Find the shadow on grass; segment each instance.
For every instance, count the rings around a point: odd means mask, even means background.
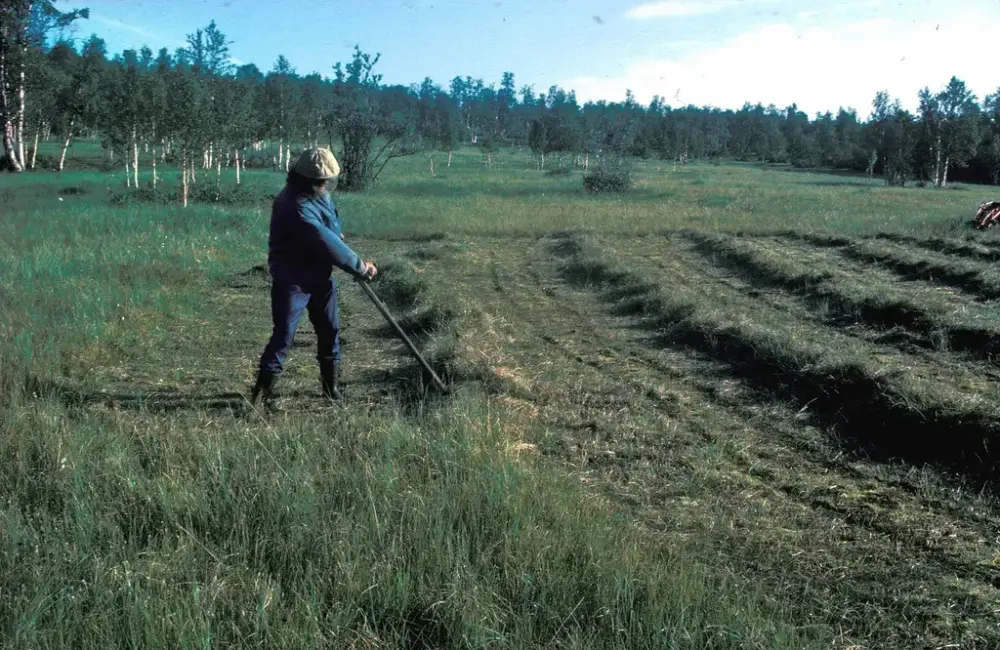
[[[208,413],[233,415],[241,417],[273,410],[290,411],[314,407],[317,402],[333,403],[322,396],[317,378],[316,385],[305,388],[293,388],[279,378],[271,403],[254,405],[249,403],[251,386],[247,385],[244,392],[212,392],[156,390],[111,391],[103,390],[89,391],[57,382],[33,382],[33,394],[43,399],[54,399],[71,408],[103,407],[115,410],[166,415],[178,415],[184,413]],[[409,415],[418,413],[437,401],[450,397],[450,392],[443,396],[435,389],[429,376],[422,372],[422,367],[414,363],[399,369],[372,372],[356,381],[341,385],[346,398],[337,404],[349,408],[353,406],[372,406],[381,402],[398,405]],[[435,369],[439,376],[448,377],[445,381],[449,388],[454,380],[447,372],[446,364],[437,362]]]
[[[78,407],[103,406],[114,409],[168,413],[187,411],[227,412],[241,410],[248,406],[249,386],[246,393],[232,392],[211,393],[199,392],[188,393],[174,390],[124,391],[85,390],[67,383],[29,378],[26,382],[27,393],[41,398],[55,399],[69,407]],[[290,396],[306,395],[303,391],[285,393]]]
[[[266,264],[258,264],[242,272],[234,273],[230,274],[224,282],[224,286],[231,289],[268,289],[271,284],[270,272]]]
[[[836,181],[830,180],[826,181],[818,180],[813,181],[808,181],[801,183],[803,185],[819,187],[859,187],[867,189],[871,189],[881,187],[885,187],[885,183],[873,183],[860,180],[854,181],[847,180],[843,181]]]
[[[862,172],[834,168],[814,167],[798,167],[787,165],[757,165],[758,169],[810,176],[819,175],[847,179],[843,181],[826,181],[827,184],[863,184],[871,186],[886,186],[883,178],[871,178]]]
[[[852,453],[883,462],[899,459],[918,465],[926,464],[955,472],[982,487],[1000,478],[1000,461],[988,448],[986,443],[1000,435],[1000,423],[975,410],[949,411],[929,405],[911,404],[913,396],[900,394],[891,383],[870,374],[866,367],[853,363],[821,363],[804,352],[775,345],[736,327],[723,327],[698,319],[698,305],[675,302],[656,293],[643,279],[614,269],[601,260],[580,253],[580,243],[562,238],[552,245],[552,252],[563,261],[562,278],[573,285],[598,290],[609,305],[624,305],[627,312],[647,315],[635,325],[650,332],[648,344],[658,350],[664,347],[685,347],[726,367],[719,379],[740,378],[764,401],[793,402],[819,426],[835,433],[836,441]]]

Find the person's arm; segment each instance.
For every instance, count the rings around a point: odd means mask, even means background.
[[[306,203],[299,203],[296,218],[296,228],[299,232],[300,240],[308,246],[313,253],[326,260],[348,273],[360,276],[365,273],[367,265],[336,233],[325,225],[317,208]]]
[[[364,260],[362,262],[363,267],[360,274],[363,279],[370,280],[374,278],[377,273],[377,268],[373,262]],[[328,194],[326,198],[328,205],[333,212],[338,225],[335,231],[339,236],[342,241],[346,242],[346,239],[340,227],[340,220],[338,210]]]
[[[328,193],[325,198],[326,201],[333,212],[335,217],[339,221],[339,212]],[[342,230],[338,233],[341,240],[347,241]]]

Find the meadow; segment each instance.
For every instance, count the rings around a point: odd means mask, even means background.
[[[335,194],[350,245],[380,266],[374,286],[452,389],[439,396],[359,288],[340,274],[346,405],[321,399],[310,324],[304,317],[274,408],[253,408],[247,401],[258,357],[270,331],[266,245],[270,200],[284,182],[278,171],[247,171],[238,190],[231,170],[199,176],[196,200],[184,209],[173,199],[178,173],[164,169],[159,192],[125,190],[122,173],[87,170],[89,150],[81,145],[69,171],[0,176],[0,645],[6,648],[208,647],[409,648],[995,648],[1000,646],[1000,471],[997,351],[1000,347],[1000,238],[969,226],[979,202],[997,198],[993,187],[886,188],[880,180],[748,165],[636,163],[634,190],[623,195],[588,195],[578,171],[538,171],[526,152],[500,152],[489,169],[473,150],[438,156],[433,178],[425,155],[393,161],[380,184],[363,194]]]

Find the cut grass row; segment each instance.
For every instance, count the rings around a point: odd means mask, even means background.
[[[1000,261],[1000,249],[998,249],[995,241],[985,240],[981,242],[969,239],[964,240],[946,237],[920,237],[898,233],[879,233],[874,238],[888,240],[900,244],[922,248],[933,252],[949,254],[955,256],[991,262]]]
[[[690,347],[727,364],[732,374],[773,396],[791,399],[826,425],[835,427],[841,436],[876,457],[897,457],[919,464],[944,464],[979,482],[995,479],[1000,461],[990,448],[1000,430],[1000,412],[991,397],[991,381],[958,363],[942,368],[938,359],[930,361],[864,342],[830,328],[808,323],[809,311],[792,299],[779,306],[765,304],[722,283],[712,281],[687,260],[681,260],[678,247],[671,250],[663,269],[641,263],[631,250],[629,271],[577,236],[565,236],[554,245],[554,252],[565,259],[564,274],[572,282],[611,287],[622,302],[622,309],[647,316],[646,325],[656,332],[658,344]],[[947,445],[939,438],[947,430]],[[615,250],[602,240],[601,246]]]
[[[786,618],[804,624],[830,625],[843,635],[832,647],[934,647],[959,642],[965,647],[990,647],[993,605],[989,598],[991,551],[978,540],[992,539],[992,524],[969,516],[972,510],[989,518],[990,506],[965,494],[950,507],[957,493],[932,470],[918,471],[902,463],[871,463],[847,453],[820,428],[809,426],[808,414],[792,401],[772,400],[730,374],[726,363],[685,346],[646,345],[654,332],[637,326],[640,303],[625,302],[613,284],[562,283],[559,263],[550,256],[551,238],[528,246],[497,249],[493,268],[492,241],[467,241],[467,251],[425,271],[436,282],[458,273],[463,279],[455,297],[473,297],[488,314],[487,326],[466,333],[476,349],[487,349],[498,370],[526,388],[520,400],[506,393],[500,398],[552,431],[539,448],[576,468],[588,482],[599,486],[669,539],[692,539],[718,557],[719,567],[765,589]],[[745,287],[725,270],[703,266],[682,242],[675,245],[658,237],[598,239],[599,246],[626,251],[637,275],[663,261],[670,286],[698,280],[702,286],[720,284],[739,292]],[[496,276],[500,276],[505,291],[495,292]],[[801,307],[794,315],[805,319],[810,311]],[[956,603],[945,612],[937,603]],[[949,531],[945,544],[937,533]],[[766,302],[768,291],[755,298]]]
[[[879,265],[896,273],[903,279],[929,281],[952,287],[980,300],[992,300],[1000,298],[1000,270],[989,265],[952,257],[929,250],[915,250],[911,245],[895,242],[886,237],[870,240],[836,236],[791,234],[790,238],[803,240],[821,247],[834,247],[843,256],[860,262]]]
[[[800,296],[832,325],[839,326],[860,323],[879,329],[905,328],[913,333],[905,341],[928,349],[961,351],[975,358],[991,360],[1000,350],[1000,330],[997,323],[1000,310],[977,302],[959,299],[931,287],[922,287],[914,283],[905,284],[879,273],[877,269],[867,271],[862,267],[846,269],[820,253],[780,245],[768,240],[699,234],[692,236],[698,250],[713,261],[720,261],[754,284],[786,290]]]

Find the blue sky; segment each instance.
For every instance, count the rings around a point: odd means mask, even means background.
[[[1000,33],[1000,0],[590,0],[110,0],[60,0],[61,8],[89,6],[92,18],[79,26],[79,37],[95,32],[106,40],[111,53],[148,44],[152,49],[180,47],[189,33],[213,20],[230,39],[233,59],[269,70],[280,53],[301,73],[332,74],[332,63],[348,60],[356,42],[364,51],[383,54],[377,69],[388,83],[419,83],[426,75],[444,87],[452,77],[468,75],[498,84],[503,71],[514,71],[517,85],[530,84],[539,92],[554,84],[576,91],[579,100],[623,100],[627,87],[645,104],[657,93],[673,105],[693,104],[737,108],[746,101],[785,106],[793,102],[810,114],[847,105],[866,117],[876,91],[886,89],[913,110],[920,87],[941,88],[956,74],[981,98],[1000,87],[1000,71],[989,46],[970,51],[969,43]]]

